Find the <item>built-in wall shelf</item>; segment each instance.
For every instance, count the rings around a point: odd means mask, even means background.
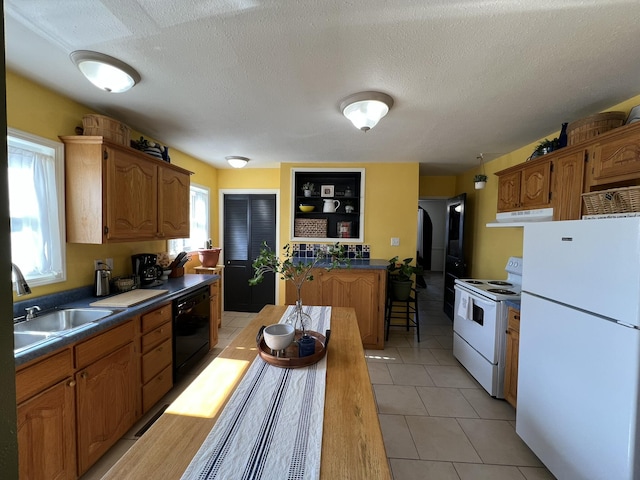
[[[347,243],[364,241],[364,200],[365,168],[340,168],[328,169],[306,168],[293,168],[292,173],[292,189],[291,240],[299,242],[336,242]],[[313,184],[313,190],[310,196],[306,196],[302,186],[309,183]],[[307,212],[301,211],[300,205],[313,206],[313,211]]]

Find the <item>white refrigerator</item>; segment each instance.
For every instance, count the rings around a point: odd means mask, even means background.
[[[524,227],[523,271],[516,432],[559,480],[640,479],[639,405],[640,361],[640,218],[635,218],[609,219],[535,223]]]

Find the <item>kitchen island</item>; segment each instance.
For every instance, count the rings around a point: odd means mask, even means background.
[[[261,326],[277,323],[285,311],[285,306],[266,306],[256,317],[215,360],[210,364],[106,475],[103,479],[133,479],[162,478],[166,480],[179,479],[200,447],[251,363],[257,355],[256,334]],[[371,385],[365,360],[355,312],[352,308],[336,307],[331,310],[331,341],[328,347],[325,402],[320,479],[391,479]]]

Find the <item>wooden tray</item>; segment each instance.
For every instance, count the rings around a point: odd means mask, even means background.
[[[284,356],[280,356],[272,355],[271,350],[266,344],[262,333],[265,326],[262,326],[258,333],[256,340],[260,357],[268,363],[277,367],[286,368],[296,368],[305,367],[316,363],[326,355],[330,336],[330,330],[327,330],[325,336],[317,332],[308,330],[307,334],[315,339],[315,353],[305,357],[298,357],[298,346],[296,342],[302,335],[302,331],[296,330],[294,341],[285,351]]]

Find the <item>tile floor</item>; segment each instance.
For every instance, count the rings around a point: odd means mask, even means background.
[[[415,331],[407,332],[402,328],[392,328],[385,350],[369,350],[365,352],[376,399],[383,436],[394,480],[551,480],[555,479],[515,433],[515,411],[506,401],[491,398],[452,356],[452,323],[442,312],[442,273],[431,273],[426,277],[427,289],[418,289],[421,320],[421,343],[416,342]],[[100,460],[80,480],[98,480],[136,441],[135,433],[165,404],[174,400],[190,382],[233,338],[256,314],[224,311],[219,345],[202,361],[202,366],[177,385]]]

